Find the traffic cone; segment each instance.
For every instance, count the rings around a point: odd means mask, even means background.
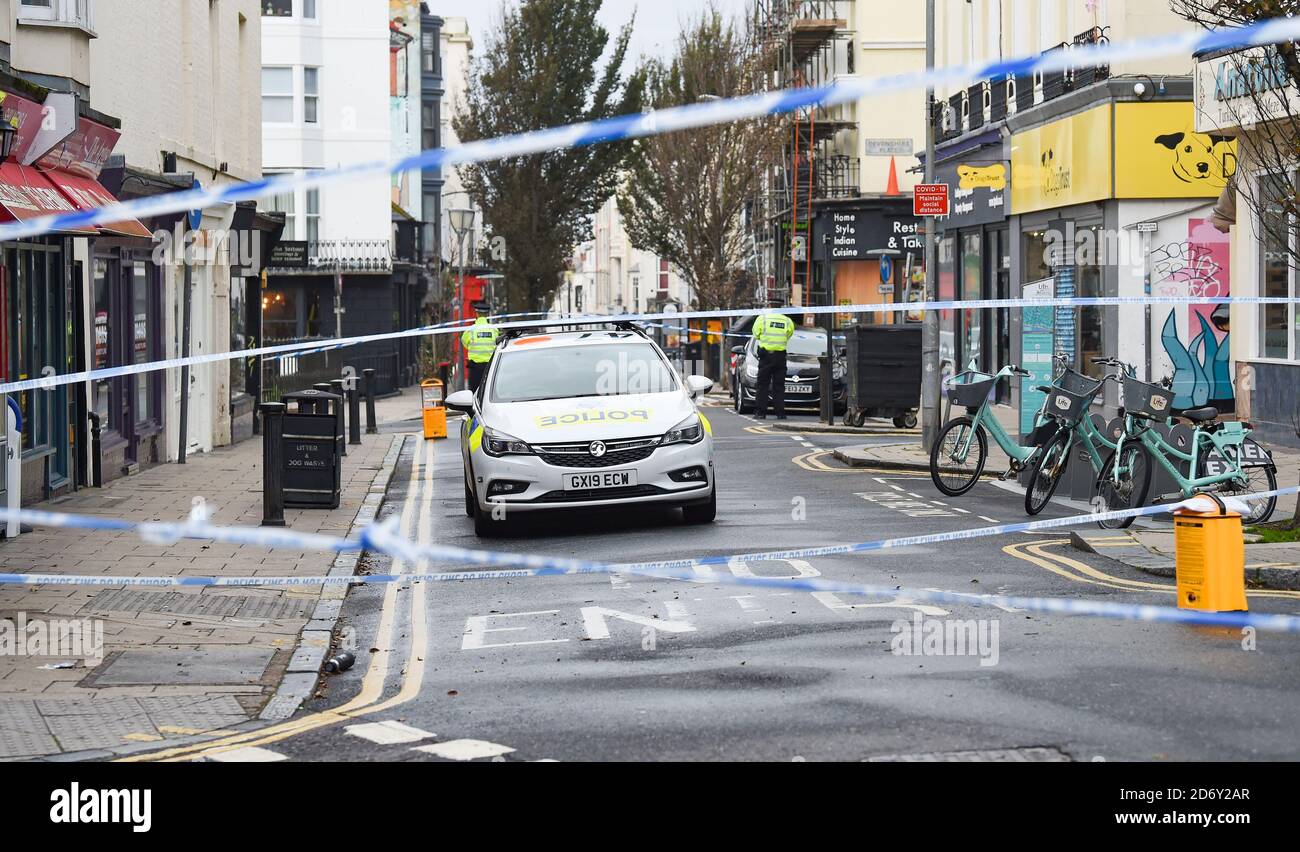
[[[885,192],[885,196],[897,196],[901,195],[898,182],[895,157],[891,156],[887,186]]]

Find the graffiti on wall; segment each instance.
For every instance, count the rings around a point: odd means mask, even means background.
[[[1185,329],[1181,331],[1176,308],[1169,311],[1160,334],[1162,346],[1173,367],[1174,407],[1180,409],[1212,406],[1230,412],[1235,405],[1230,366],[1230,347],[1227,333],[1218,331],[1209,320],[1214,305],[1193,305],[1188,307]],[[1227,236],[1214,229],[1206,219],[1188,219],[1188,240],[1168,243],[1154,248],[1151,254],[1152,294],[1211,298],[1230,296],[1229,245]]]

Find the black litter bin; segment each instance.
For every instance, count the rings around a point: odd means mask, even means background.
[[[340,505],[341,487],[341,447],[343,436],[339,430],[339,412],[344,399],[339,395],[316,390],[306,390],[283,395],[282,402],[289,408],[283,416],[283,480],[284,506],[290,508],[336,508]]]
[[[847,380],[848,411],[844,422],[861,427],[867,417],[888,417],[893,419],[896,426],[911,428],[915,426],[915,412],[919,404],[921,388],[921,327],[917,325],[880,325],[848,328],[841,331],[846,336],[848,363]]]

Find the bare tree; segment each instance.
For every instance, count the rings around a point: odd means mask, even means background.
[[[1216,76],[1214,98],[1224,133],[1236,137],[1238,157],[1256,177],[1252,180],[1245,170],[1230,179],[1230,191],[1215,209],[1214,224],[1226,232],[1226,220],[1235,220],[1238,227],[1249,227],[1261,243],[1264,278],[1262,295],[1286,295],[1288,271],[1300,265],[1300,242],[1293,238],[1300,215],[1300,188],[1295,175],[1300,162],[1300,61],[1294,41],[1233,52],[1215,60],[1222,64]],[[1174,13],[1210,31],[1245,26],[1269,19],[1300,14],[1300,0],[1170,0]],[[1285,306],[1261,306],[1267,326],[1289,331]],[[1293,517],[1282,525],[1292,529],[1300,528],[1300,502]],[[1300,413],[1293,424],[1300,439]]]
[[[745,203],[754,197],[761,175],[760,167],[781,144],[783,121],[776,117],[734,122],[638,140],[617,202],[632,244],[668,260],[694,290],[696,309],[735,308],[744,297],[746,277],[742,271],[746,242],[740,219]],[[763,88],[763,64],[743,26],[725,18],[712,2],[700,17],[682,28],[671,61],[648,60],[642,69],[647,81],[647,103],[655,109],[751,94]]]
[[[1261,176],[1256,180],[1233,177],[1236,198],[1244,207],[1248,224],[1273,252],[1272,262],[1294,267],[1300,259],[1300,248],[1290,237],[1300,205],[1295,176],[1300,147],[1300,62],[1295,43],[1288,42],[1235,52],[1221,58],[1229,70],[1216,85],[1225,90],[1215,93],[1225,134],[1236,137],[1239,158]],[[1171,0],[1171,8],[1177,15],[1210,31],[1253,24],[1267,19],[1300,14],[1300,0]]]

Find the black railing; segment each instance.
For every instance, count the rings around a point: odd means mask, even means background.
[[[818,198],[854,198],[860,193],[860,159],[844,155],[819,156],[815,161],[816,167],[816,194]]]
[[[315,384],[353,375],[359,380],[366,368],[375,369],[375,393],[382,396],[395,393],[403,381],[399,350],[390,344],[373,343],[338,349],[319,351],[306,350],[301,354],[264,358],[262,364],[262,402],[279,402],[283,394],[312,388]],[[276,341],[271,345],[292,342],[306,341]]]
[[[348,272],[384,272],[391,271],[394,257],[392,240],[387,239],[367,240],[306,240],[305,265],[277,266],[273,263],[268,263],[268,271],[274,274],[314,272],[337,270]]]

